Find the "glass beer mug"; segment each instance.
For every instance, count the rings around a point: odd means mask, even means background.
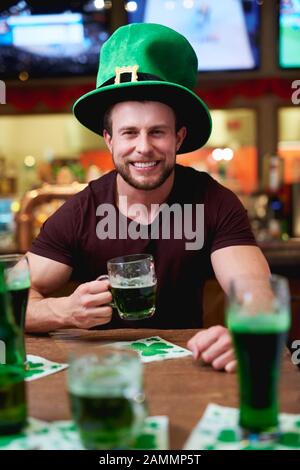
[[[111,449],[128,449],[134,442],[141,429],[146,416],[145,397],[143,391],[143,373],[142,364],[138,354],[134,350],[114,347],[103,346],[91,353],[75,356],[71,360],[68,372],[68,388],[73,418],[77,425],[82,443],[86,449],[106,450]]]
[[[0,261],[0,435],[14,434],[21,431],[27,423],[27,410],[25,381],[25,366],[24,331],[22,328],[22,320],[24,312],[21,307],[23,297],[22,292],[28,288],[17,284],[14,272],[16,265],[12,260],[12,266],[6,261],[2,257]],[[18,266],[23,274],[22,260]],[[24,310],[26,307],[26,301],[24,301]]]
[[[135,254],[133,255],[123,256],[111,259],[107,263],[108,275],[99,276],[97,280],[109,279],[113,298],[112,306],[116,308],[121,318],[127,320],[140,320],[152,317],[155,312],[156,288],[157,282],[155,272],[154,263],[152,255],[146,254]]]
[[[25,317],[28,300],[30,285],[30,273],[28,260],[26,256],[21,254],[13,254],[9,255],[0,255],[0,262],[4,267],[5,280],[14,321],[19,332],[23,350],[23,360],[26,365],[25,334]]]
[[[240,425],[242,433],[242,437],[253,442],[274,442],[279,438],[278,415],[278,384],[280,373],[280,364],[285,343],[290,325],[290,297],[287,279],[280,276],[273,275],[269,278],[254,278],[243,276],[232,281],[226,309],[228,327],[232,336],[238,364],[238,371],[240,394]]]

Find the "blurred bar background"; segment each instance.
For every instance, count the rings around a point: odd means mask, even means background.
[[[72,106],[77,97],[94,88],[101,45],[118,26],[132,22],[158,22],[172,27],[187,36],[198,54],[199,70],[197,92],[212,110],[213,132],[205,147],[196,152],[178,157],[178,162],[209,173],[237,194],[248,211],[253,230],[273,272],[289,277],[292,294],[293,320],[291,339],[300,337],[300,55],[300,0],[145,0],[133,1],[71,0],[44,2],[37,0],[18,1],[1,0],[0,11],[0,253],[26,252],[45,220],[69,197],[84,188],[87,183],[113,169],[111,157],[102,139],[81,126],[72,115]],[[213,277],[207,284],[205,298],[206,326],[223,321],[223,293]]]

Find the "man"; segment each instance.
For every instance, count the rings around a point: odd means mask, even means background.
[[[183,36],[164,26],[148,24],[132,24],[118,29],[102,48],[96,89],[80,98],[74,105],[74,113],[81,123],[93,131],[103,136],[112,154],[116,170],[93,182],[86,189],[69,200],[46,222],[29,253],[32,279],[32,287],[27,316],[27,330],[36,332],[68,327],[91,328],[141,327],[158,328],[196,328],[202,326],[202,293],[204,283],[212,268],[223,289],[227,292],[231,278],[245,273],[257,276],[269,276],[268,266],[253,237],[245,211],[235,195],[212,179],[209,175],[176,165],[176,153],[190,152],[204,145],[211,133],[211,120],[206,106],[192,90],[197,78],[197,60],[194,50]],[[153,317],[142,322],[124,322],[115,315],[109,305],[112,299],[107,281],[96,281],[98,276],[105,273],[107,259],[131,253],[151,253],[154,257],[158,281],[156,312]],[[227,328],[216,326],[198,333],[188,343],[196,358],[200,357],[215,368],[230,371],[235,370],[235,360]],[[50,294],[71,278],[81,283],[71,296],[51,299]],[[109,225],[115,214],[118,221],[118,225],[105,232],[105,223]],[[111,214],[106,217],[103,207]],[[124,237],[124,226],[129,236]],[[174,213],[167,211],[172,205]]]

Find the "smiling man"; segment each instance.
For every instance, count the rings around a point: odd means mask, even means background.
[[[111,152],[118,175],[118,182],[125,181],[130,187],[140,190],[153,190],[159,188],[168,180],[168,193],[172,187],[177,150],[179,150],[186,134],[186,127],[176,128],[176,117],[171,108],[163,103],[147,101],[143,102],[131,101],[117,104],[111,108],[105,120],[109,129],[104,129],[104,138]]]
[[[176,120],[174,112],[168,105],[159,102],[147,101],[141,102],[129,101],[116,104],[109,111],[108,121],[112,124],[106,126],[110,130],[104,129],[103,135],[107,145],[111,152],[117,173],[117,191],[119,198],[119,208],[121,212],[130,217],[129,211],[133,204],[143,204],[148,210],[139,215],[139,222],[145,224],[151,223],[156,214],[153,209],[166,201],[174,182],[176,155],[186,135],[185,127],[176,130]],[[146,214],[147,220],[141,218]]]
[[[183,36],[164,26],[152,24],[133,24],[118,29],[102,48],[96,89],[81,97],[74,105],[74,113],[78,120],[89,129],[103,136],[113,158],[115,170],[88,185],[86,189],[69,200],[44,224],[29,253],[32,286],[27,315],[27,330],[39,332],[68,327],[126,328],[131,327],[175,329],[202,327],[202,296],[205,280],[210,277],[212,268],[224,291],[228,292],[230,280],[244,274],[268,278],[269,268],[251,232],[246,212],[236,196],[208,175],[176,164],[176,154],[192,152],[205,144],[211,132],[211,120],[206,104],[192,91],[197,79],[197,59],[194,50]],[[110,304],[112,300],[108,282],[95,280],[106,271],[107,259],[132,253],[148,253],[153,254],[158,281],[155,315],[141,322],[125,321],[113,313]],[[194,335],[188,343],[196,358],[201,358],[215,368],[233,372],[236,365],[229,334],[226,328],[217,325]],[[70,279],[78,281],[80,286],[68,297],[52,298],[51,294]],[[104,211],[111,213],[113,230],[104,233],[102,222],[106,222]],[[191,233],[196,239],[201,231],[201,245],[188,243]],[[123,227],[132,229],[124,232]]]

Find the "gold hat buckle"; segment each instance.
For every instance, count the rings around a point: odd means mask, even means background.
[[[138,80],[137,72],[139,67],[138,65],[133,65],[135,66],[130,66],[116,67],[115,70],[115,74],[116,74],[114,83],[116,84],[120,84],[122,82],[120,81],[122,73],[129,73],[131,74],[131,78],[130,82],[137,82]]]

